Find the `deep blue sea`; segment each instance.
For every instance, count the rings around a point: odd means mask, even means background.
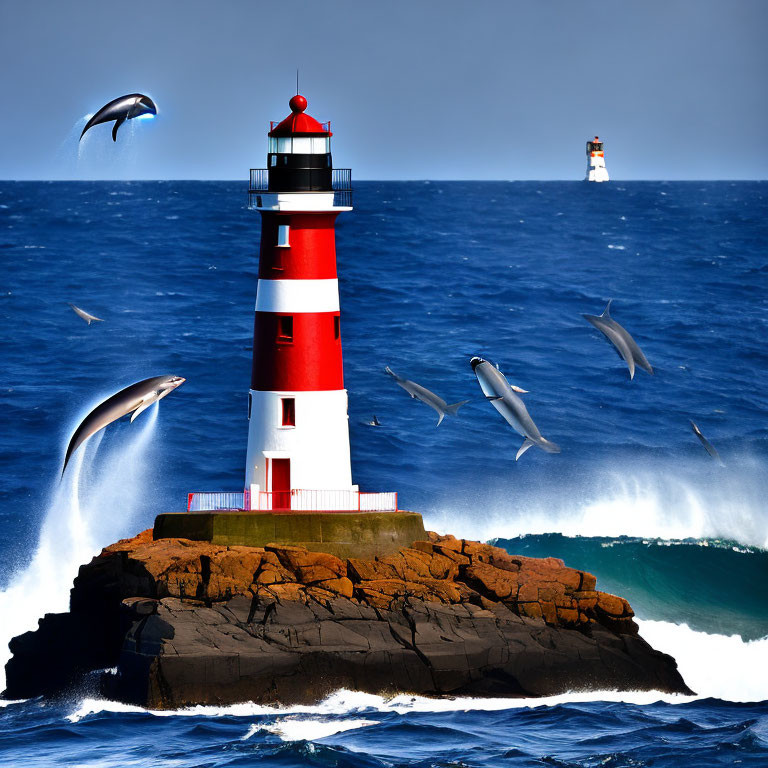
[[[87,692],[59,701],[4,702],[0,712],[0,764],[18,766],[410,766],[557,766],[561,768],[768,765],[768,192],[767,183],[603,183],[356,183],[354,212],[340,216],[337,231],[346,384],[349,391],[354,480],[365,490],[397,490],[402,508],[420,511],[430,529],[499,543],[514,553],[557,556],[598,576],[598,587],[629,598],[648,642],[675,656],[695,698],[631,692],[577,692],[546,700],[383,698],[342,690],[316,707],[272,709],[253,704],[158,713],[95,699]],[[157,512],[183,510],[188,491],[242,490],[260,216],[247,210],[245,184],[184,182],[2,183],[0,194],[0,662],[10,637],[32,628],[45,612],[64,611],[76,568],[109,543],[151,526]],[[58,481],[66,442],[81,418],[96,404],[127,384],[161,373],[185,376],[188,382],[131,424],[120,421],[89,441],[64,483]],[[557,456],[532,449],[515,462],[521,439],[483,398],[468,361],[475,354],[497,363],[511,382],[529,391],[524,401],[544,436],[563,447]],[[626,365],[581,313],[600,314],[611,298],[613,318],[630,330],[655,370],[630,380]],[[412,399],[384,373],[385,364],[450,401],[472,400],[437,428],[435,411]],[[690,430],[691,418],[720,452],[724,467],[713,461]],[[71,311],[68,301],[105,320],[89,326]],[[375,413],[382,427],[365,425]]]

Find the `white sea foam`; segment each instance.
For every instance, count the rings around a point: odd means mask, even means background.
[[[628,468],[594,467],[590,474],[570,483],[559,483],[551,488],[538,486],[523,492],[514,487],[487,492],[483,497],[462,498],[424,515],[426,525],[430,529],[476,540],[511,538],[527,534],[561,533],[568,536],[626,536],[666,539],[718,539],[734,541],[744,545],[768,549],[768,469],[761,460],[741,456],[733,465],[708,473],[700,469],[690,471],[682,462],[675,472],[661,466]],[[472,506],[483,509],[483,514],[466,514]]]
[[[146,465],[144,455],[156,423],[158,408],[155,404],[136,425],[137,429],[126,430],[124,442],[110,451],[98,465],[98,471],[93,471],[93,460],[104,433],[100,431],[75,453],[61,482],[56,478],[36,551],[27,567],[15,574],[0,596],[0,690],[5,686],[4,667],[11,654],[8,645],[11,638],[36,628],[39,620],[47,613],[66,612],[69,604],[69,592],[80,565],[88,562],[101,548],[126,535],[131,535],[139,502],[144,489]],[[90,408],[73,423],[72,431],[88,413]]]
[[[556,696],[533,698],[490,698],[456,697],[434,698],[404,694],[387,698],[373,694],[341,689],[315,705],[295,705],[291,706],[265,705],[247,702],[224,706],[198,706],[174,710],[149,710],[108,700],[84,699],[67,718],[71,723],[106,712],[129,714],[134,713],[149,714],[159,717],[295,717],[295,724],[307,722],[295,716],[308,715],[315,717],[340,716],[419,712],[429,713],[477,711],[497,711],[509,709],[526,709],[571,703],[601,701],[628,703],[642,705],[663,701],[674,704],[689,702],[697,697],[663,693],[656,691],[596,691],[572,692]],[[255,724],[243,738],[249,738],[262,728],[262,724]],[[350,722],[372,724],[376,722],[358,718]],[[288,733],[294,733],[289,725]]]
[[[640,620],[640,635],[655,648],[671,655],[677,660],[679,671],[690,688],[701,697],[712,697],[735,702],[768,701],[768,637],[745,642],[739,635],[729,636],[699,632],[682,625],[659,621]]]
[[[288,717],[266,725],[252,724],[246,734],[241,740],[246,740],[260,731],[265,731],[278,736],[284,741],[296,741],[301,740],[314,741],[343,732],[379,724],[374,720],[355,719],[345,720],[329,720],[294,717]]]

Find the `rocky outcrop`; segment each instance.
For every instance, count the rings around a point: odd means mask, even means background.
[[[117,673],[103,675],[102,682],[109,696],[154,707],[252,700],[266,702],[309,702],[341,687],[371,692],[408,692],[432,695],[549,695],[576,689],[649,689],[689,693],[672,658],[654,650],[638,636],[631,608],[625,599],[596,590],[595,577],[552,558],[540,559],[516,556],[489,545],[434,534],[392,555],[369,560],[339,557],[294,546],[228,547],[180,539],[153,539],[151,530],[108,547],[89,564],[81,568],[72,592],[70,613],[44,617],[38,630],[12,640],[13,657],[7,666],[7,697],[21,698],[50,692],[77,682],[96,667],[117,667]]]

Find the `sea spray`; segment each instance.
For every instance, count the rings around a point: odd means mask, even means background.
[[[570,536],[627,536],[666,539],[725,539],[748,546],[768,549],[768,467],[764,458],[741,456],[724,469],[709,462],[677,460],[624,460],[622,466],[603,464],[580,468],[570,476],[551,478],[549,482],[521,485],[512,477],[508,486],[485,489],[473,488],[468,496],[460,489],[454,490],[454,499],[424,513],[427,528],[471,539],[512,538],[527,534],[561,533]],[[467,514],[471,509],[482,509],[482,514]]]
[[[710,697],[733,702],[754,702],[768,700],[768,637],[745,642],[737,635],[727,636],[694,631],[684,624],[675,624],[668,622],[640,620],[640,635],[655,648],[671,655],[677,660],[679,670],[687,684],[699,697],[706,698]]]
[[[148,464],[146,455],[157,420],[158,408],[157,402],[138,423],[124,430],[118,445],[110,445],[105,453],[98,451],[104,435],[101,431],[74,454],[74,458],[60,482],[56,479],[36,550],[28,566],[18,571],[0,596],[0,660],[2,688],[5,683],[5,665],[10,657],[9,642],[13,637],[36,628],[38,620],[48,613],[64,612],[68,609],[70,588],[81,564],[87,563],[102,547],[134,532],[135,514],[146,487]]]

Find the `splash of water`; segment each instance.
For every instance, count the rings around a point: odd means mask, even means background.
[[[568,536],[624,536],[666,539],[721,539],[768,550],[768,508],[763,501],[768,495],[768,473],[764,459],[745,456],[723,469],[713,466],[704,471],[699,462],[689,465],[682,461],[664,464],[589,467],[578,477],[522,489],[501,490],[448,504],[425,515],[425,524],[434,530],[472,539],[513,538],[527,534],[561,533]],[[478,514],[466,515],[469,508],[481,510]]]
[[[639,620],[640,635],[656,649],[672,655],[678,663],[679,671],[688,685],[701,697],[711,697],[734,702],[754,702],[768,700],[768,637],[747,641],[736,635],[710,634],[693,630],[686,625],[661,621]]]
[[[157,422],[158,406],[157,402],[147,413],[138,429],[126,430],[126,437],[96,461],[96,453],[105,432],[100,432],[76,453],[61,482],[53,489],[36,551],[27,567],[17,572],[0,596],[0,690],[5,685],[4,667],[11,655],[7,644],[13,637],[36,628],[38,620],[46,613],[64,612],[68,609],[70,588],[81,564],[86,563],[105,546],[131,533],[132,523],[147,481],[148,463],[145,455]]]

